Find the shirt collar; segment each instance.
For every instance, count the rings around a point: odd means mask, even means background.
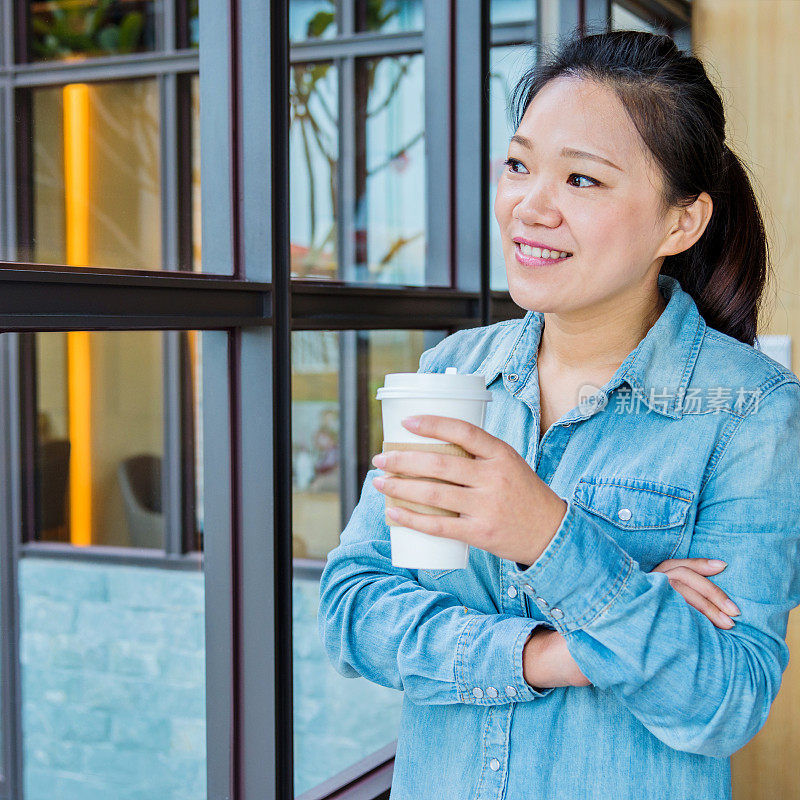
[[[682,415],[682,399],[692,374],[706,326],[692,297],[682,289],[678,280],[671,276],[659,274],[658,284],[667,302],[664,311],[637,346],[626,358],[603,389],[606,395],[624,380],[639,393],[641,400],[653,410],[666,416],[679,419]],[[487,388],[500,373],[513,392],[514,384],[507,381],[509,375],[534,368],[543,322],[543,312],[528,311],[517,326],[508,326],[516,330],[518,335],[505,337],[498,347],[488,356],[476,372],[484,375]]]

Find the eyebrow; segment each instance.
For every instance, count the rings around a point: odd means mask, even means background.
[[[561,151],[561,156],[569,158],[593,160],[607,165],[624,172],[622,168],[601,156],[584,151],[572,148],[564,147]],[[531,141],[522,135],[516,134],[511,137],[510,142],[516,142],[526,148],[531,150],[533,149]]]

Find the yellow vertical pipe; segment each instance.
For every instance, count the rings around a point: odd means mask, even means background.
[[[89,333],[84,331],[67,333],[67,357],[70,457],[70,537],[72,545],[85,546],[92,544],[92,440],[91,417],[91,346]],[[89,87],[85,84],[70,84],[63,88],[63,106],[66,244],[66,262],[72,266],[86,266],[88,262],[89,216]]]

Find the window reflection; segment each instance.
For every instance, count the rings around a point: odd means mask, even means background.
[[[362,282],[425,285],[426,205],[424,122],[424,63],[422,54],[396,57],[359,59],[356,63],[355,258],[356,274],[345,278]]]
[[[669,35],[669,32],[662,26],[650,22],[635,14],[623,6],[616,3],[612,3],[611,8],[611,28],[614,30],[636,30],[658,34]]]
[[[325,560],[329,551],[338,545],[342,526],[341,496],[344,472],[353,469],[361,447],[345,446],[344,442],[367,440],[366,461],[382,449],[382,421],[377,392],[388,372],[417,372],[420,355],[447,335],[440,331],[401,330],[349,331],[294,331],[292,337],[293,550],[295,558]],[[347,679],[335,672],[323,650],[317,628],[319,579],[294,575],[293,587],[294,729],[295,796],[300,795],[392,742],[397,737],[402,694],[361,678]],[[357,484],[360,491],[371,464],[362,464]]]
[[[508,153],[509,141],[514,132],[510,118],[509,104],[511,91],[524,72],[534,63],[536,56],[536,48],[527,44],[490,48],[490,202],[490,288],[494,291],[508,291],[506,270],[500,233],[493,211],[499,177],[506,167],[504,163]]]
[[[175,417],[180,428],[176,440],[181,442],[184,502],[194,506],[195,496],[202,498],[199,463],[202,445],[196,446],[200,409],[198,344],[196,332],[166,333],[152,331],[35,333],[35,428],[34,441],[36,484],[35,509],[35,535],[37,540],[68,543],[78,546],[99,545],[157,549],[165,548],[165,516],[162,500],[165,404],[163,351],[168,336],[175,351],[175,380],[180,399]],[[188,549],[201,549],[202,507],[198,502],[194,529],[186,532]]]
[[[161,268],[161,170],[159,150],[160,124],[158,84],[154,79],[92,84],[81,83],[32,90],[30,97],[32,134],[32,168],[19,185],[21,208],[29,207],[32,218],[31,241],[20,243],[20,260],[83,266],[154,269]],[[23,175],[30,166],[22,164]]]
[[[490,12],[491,24],[495,24],[525,22],[529,23],[535,20],[537,15],[537,0],[491,0],[490,7]]]
[[[337,33],[336,16],[338,0],[289,0],[289,37],[291,41],[302,41],[310,39],[326,39],[334,37]]]
[[[421,30],[423,25],[423,0],[356,0],[355,6],[356,22],[356,30],[360,32],[374,32],[389,33]]]
[[[337,170],[339,139],[338,132],[338,79],[336,68],[330,63],[293,64],[290,75],[290,253],[292,278],[318,277],[330,279],[337,277]]]
[[[73,59],[77,57],[103,56],[153,50],[156,46],[156,22],[161,5],[153,0],[52,0],[42,1],[34,0],[30,4],[30,47],[32,60]]]

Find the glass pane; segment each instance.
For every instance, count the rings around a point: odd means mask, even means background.
[[[424,128],[424,62],[421,54],[397,57],[358,59],[356,68],[355,274],[343,276],[347,280],[384,284],[425,285],[426,219],[426,182]]]
[[[387,372],[417,372],[420,354],[445,337],[444,331],[388,330],[384,331],[297,331],[292,334],[293,549],[296,558],[323,559],[338,544],[342,526],[340,453],[346,454],[345,470],[354,469],[352,450],[341,447],[344,420],[350,420],[351,432],[368,431],[368,460],[382,449],[382,423],[376,393]],[[346,679],[334,671],[321,645],[317,627],[319,579],[295,576],[293,584],[294,730],[295,795],[305,792],[393,741],[398,733],[402,694],[360,678]],[[340,397],[356,398],[357,408],[342,408]],[[358,477],[359,490],[371,465],[367,463]]]
[[[30,0],[30,60],[65,59],[122,54],[156,49],[156,24],[161,14],[161,3],[149,0]]]
[[[83,266],[153,269],[161,268],[160,124],[158,84],[155,79],[108,83],[76,84],[32,90],[32,165],[22,165],[22,173],[28,172],[29,180],[22,185],[32,211],[32,242],[20,244],[20,260]]]
[[[490,7],[491,25],[506,23],[523,22],[529,23],[536,20],[537,0],[491,0]]]
[[[205,583],[203,569],[177,570],[26,557],[19,564],[21,694],[23,778],[25,800],[140,798],[150,800],[199,800],[206,797]]]
[[[334,37],[337,33],[336,15],[338,0],[289,0],[289,37],[292,42],[319,38],[326,39]]]
[[[360,32],[378,32],[385,33],[394,32],[417,31],[422,29],[424,14],[422,0],[356,0],[355,8],[356,18],[356,30]]]
[[[190,47],[197,47],[199,44],[199,0],[184,0],[187,5],[188,35],[187,40]]]
[[[23,777],[25,800],[108,800],[122,798],[149,800],[200,800],[206,796],[205,582],[201,564],[174,569],[43,558],[28,554],[19,563],[21,693]],[[162,348],[179,345],[176,380],[181,384],[182,463],[191,471],[191,433],[202,410],[193,386],[199,385],[196,332],[149,332],[49,333],[35,335],[38,428],[35,437],[39,491],[38,512],[50,532],[59,529],[74,543],[148,545],[163,536],[159,473],[163,431]],[[186,537],[203,547],[191,529]]]
[[[510,94],[522,74],[534,63],[537,52],[536,47],[527,44],[504,47],[494,47],[490,49],[490,208],[490,288],[494,291],[508,291],[506,270],[500,233],[494,214],[494,206],[500,174],[506,167],[504,163],[508,153],[509,141],[514,132],[509,117],[509,108]]]
[[[616,3],[612,3],[611,11],[612,13],[612,22],[611,27],[615,30],[636,30],[660,34],[668,35],[668,31],[660,25],[656,25],[631,12],[626,8]]]
[[[331,279],[336,277],[338,268],[337,245],[337,167],[339,142],[338,133],[338,75],[335,67],[328,63],[292,65],[290,74],[290,257],[292,278],[318,277]]]
[[[164,549],[165,519],[162,503],[162,466],[164,450],[164,399],[163,370],[165,345],[174,348],[175,380],[180,387],[181,461],[187,474],[183,485],[194,486],[196,496],[202,499],[202,487],[199,483],[201,448],[195,448],[200,411],[198,405],[200,381],[197,336],[194,332],[164,334],[152,331],[92,332],[35,334],[36,420],[34,447],[36,458],[36,540],[62,542],[78,546],[95,545]],[[188,549],[201,549],[202,517],[197,515],[197,525],[186,533]],[[192,509],[194,496],[184,500]]]

